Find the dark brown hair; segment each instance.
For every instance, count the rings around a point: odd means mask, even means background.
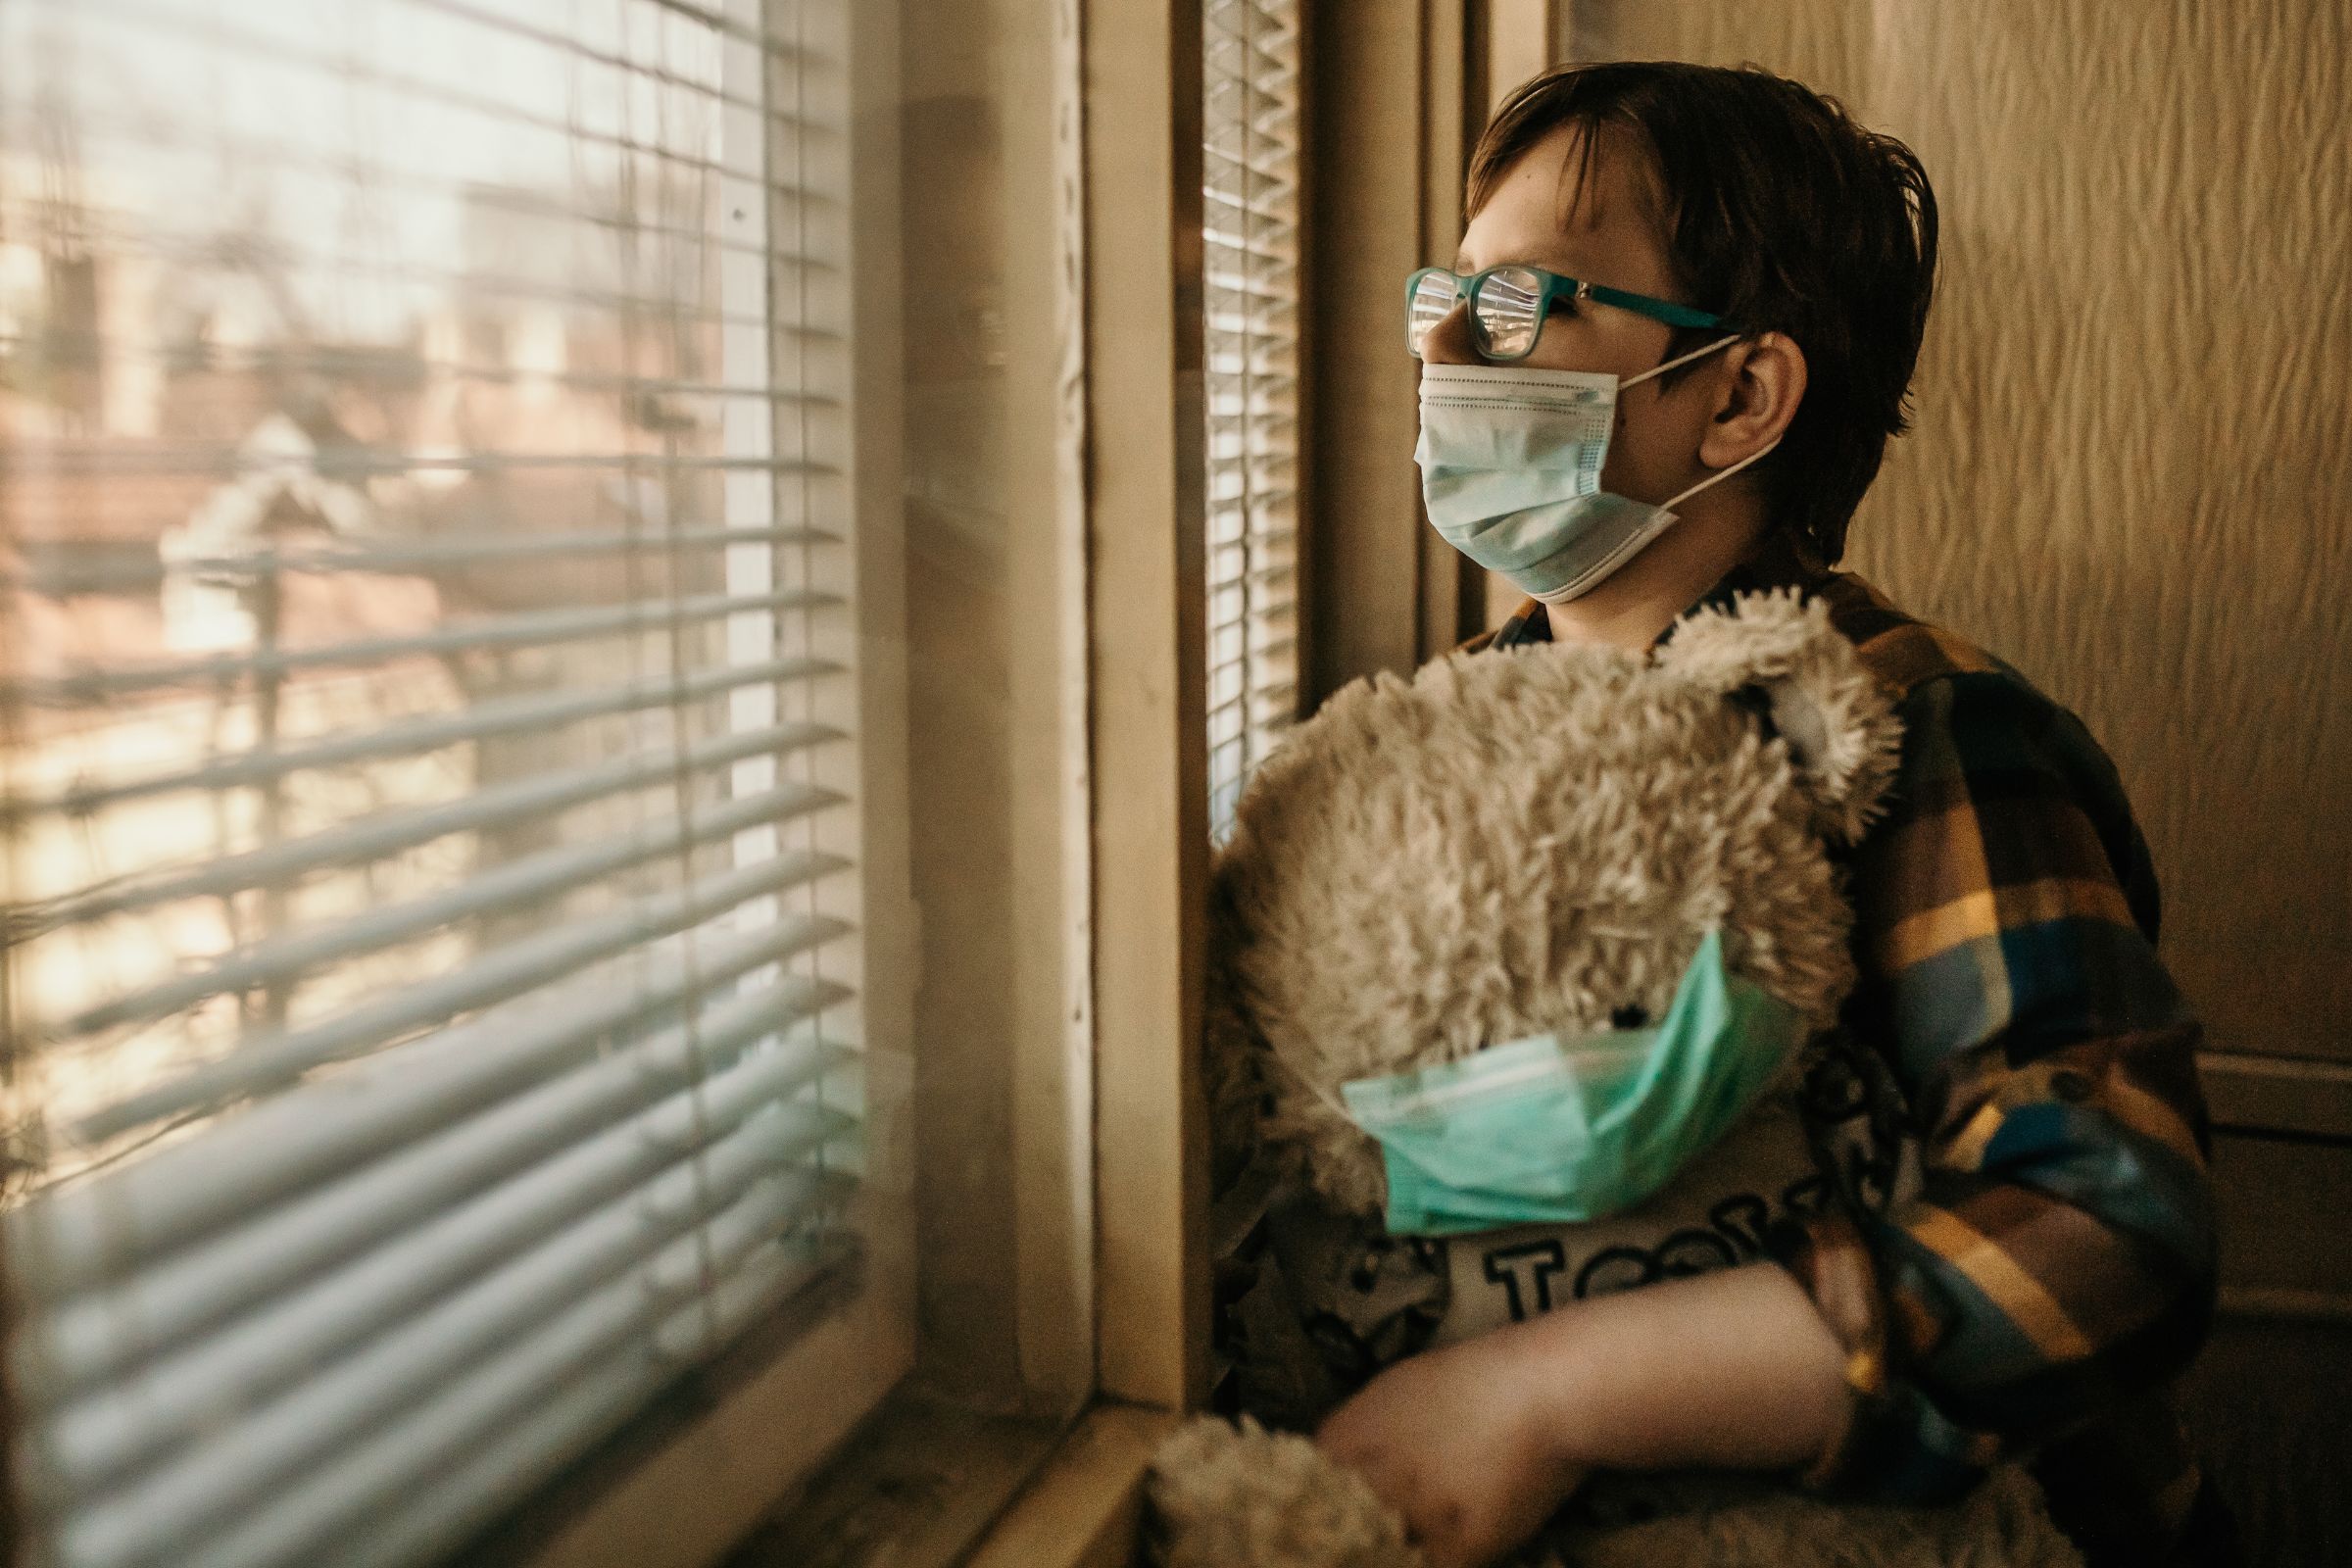
[[[1829,564],[1841,556],[1851,515],[1880,467],[1886,439],[1908,425],[1908,393],[1934,287],[1937,243],[1936,202],[1920,160],[1898,140],[1863,129],[1837,101],[1755,67],[1729,69],[1669,62],[1629,62],[1553,68],[1518,88],[1495,114],[1471,156],[1465,207],[1475,216],[1518,158],[1562,126],[1580,126],[1585,173],[1603,143],[1636,147],[1646,157],[1663,246],[1687,302],[1723,316],[1729,329],[1748,335],[1776,329],[1794,340],[1805,355],[1808,386],[1781,448],[1755,467],[1772,517]],[[1701,345],[1720,331],[1679,329],[1671,354]]]

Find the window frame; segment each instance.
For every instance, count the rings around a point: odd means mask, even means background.
[[[1101,1374],[1096,1397],[968,1556],[949,1549],[932,1560],[992,1568],[1091,1568],[1128,1561],[1140,1519],[1142,1479],[1157,1442],[1208,1395],[1209,1201],[1205,1117],[1199,1075],[1207,797],[1200,128],[1200,0],[1056,0],[1055,35],[1067,75],[1083,74],[1084,243],[1074,259],[1085,276],[1083,428],[1091,728],[1083,746],[1091,780],[1095,1228]],[[1556,0],[1446,0],[1382,71],[1357,76],[1345,64],[1397,43],[1396,28],[1322,0],[1303,0],[1301,267],[1324,259],[1301,329],[1301,658],[1304,706],[1370,668],[1407,668],[1476,630],[1484,615],[1485,581],[1421,528],[1401,595],[1372,600],[1369,628],[1320,650],[1339,610],[1364,611],[1342,590],[1378,572],[1400,542],[1344,521],[1350,499],[1397,502],[1408,524],[1420,518],[1410,468],[1373,484],[1365,462],[1329,492],[1320,488],[1391,408],[1364,412],[1361,398],[1318,400],[1317,384],[1345,373],[1346,356],[1320,350],[1355,294],[1393,314],[1395,282],[1424,253],[1448,261],[1458,240],[1461,167],[1494,97],[1549,60]],[[1404,264],[1393,273],[1351,253],[1355,238],[1406,213]],[[1397,126],[1393,88],[1424,107],[1394,162],[1364,156],[1376,126]],[[1413,418],[1411,378],[1397,375],[1405,417]]]
[[[1178,1402],[1177,1384],[1151,1363],[1185,1295],[1144,1263],[1124,1282],[1097,1219],[1135,1195],[1098,1186],[1104,1169],[1144,1175],[1146,1192],[1180,1170],[1154,1114],[1127,1134],[1149,1152],[1114,1157],[1121,1065],[1183,1057],[1164,1029],[1105,1072],[1100,1043],[1187,986],[1175,971],[1152,986],[1102,974],[1097,961],[1116,931],[1169,919],[1200,873],[1155,878],[1148,866],[1102,865],[1105,844],[1134,852],[1143,838],[1102,823],[1099,806],[1150,772],[1142,760],[1105,747],[1096,726],[1106,664],[1144,681],[1168,668],[1134,625],[1111,647],[1096,642],[1102,571],[1125,561],[1128,534],[1103,522],[1104,440],[1095,427],[1105,394],[1088,373],[1103,353],[1088,304],[1105,285],[1089,263],[1104,226],[1093,217],[1101,186],[1079,125],[1118,124],[1079,40],[1124,32],[1079,0],[1055,0],[1047,48],[1006,51],[1007,100],[1046,107],[1023,122],[1035,158],[1007,158],[1005,202],[1032,232],[1053,234],[1054,290],[1006,290],[1007,393],[1039,416],[1012,442],[1021,460],[1015,504],[1053,520],[1015,543],[1030,591],[1013,621],[1025,680],[1054,691],[1054,717],[1023,737],[1028,763],[1056,786],[1021,855],[1033,898],[1058,914],[1025,939],[1029,973],[1014,978],[1024,1028],[1015,1053],[1014,1247],[1045,1266],[1022,1268],[1015,1336],[1022,1371],[1049,1413],[979,1425],[905,1382],[915,1345],[912,1254],[894,1259],[893,1311],[828,1322],[778,1348],[753,1340],[685,1383],[618,1441],[464,1560],[581,1568],[618,1558],[678,1568],[719,1560],[765,1521],[817,1530],[849,1509],[879,1507],[906,1476],[937,1478],[950,1456],[963,1480],[890,1534],[895,1562],[961,1561],[991,1518],[1024,1486],[1093,1508],[1105,1464],[1131,1489],[1164,1417],[1092,1396],[1116,1384]],[[867,714],[908,712],[903,378],[899,226],[901,6],[859,6],[852,62],[857,291],[856,540],[861,614],[859,700]],[[876,887],[909,890],[906,725],[869,721],[861,806],[868,833],[866,953],[869,1009],[881,994],[876,977],[914,969],[921,926],[910,898],[877,898]],[[1161,739],[1191,742],[1193,790],[1161,793],[1162,807],[1191,803],[1187,840],[1205,848],[1203,685],[1196,673],[1186,700],[1160,714]],[[1124,322],[1141,337],[1191,312],[1190,447],[1169,447],[1167,465],[1200,466],[1198,246],[1187,295],[1163,281],[1162,304]],[[913,998],[898,994],[866,1028],[914,1050]],[[1197,520],[1192,528],[1190,664],[1200,666],[1201,579]],[[902,1128],[874,1132],[877,1146],[912,1141],[912,1110]],[[871,1357],[873,1375],[842,1380],[841,1365]],[[1192,150],[1192,222],[1198,227],[1199,150]],[[1180,532],[1181,506],[1161,522],[1162,543]],[[1127,237],[1125,257],[1148,266],[1148,247]]]
[[[1207,838],[1199,0],[1155,0],[1140,23],[1132,0],[1055,0],[1050,47],[1027,57],[1053,78],[1018,82],[1034,102],[1052,102],[1053,152],[1018,204],[1056,235],[1056,272],[1076,286],[1005,339],[1029,346],[1026,408],[1052,410],[1031,496],[1054,514],[1053,555],[1084,569],[1029,627],[1027,655],[1047,659],[1062,633],[1067,705],[1054,731],[1064,815],[1065,936],[1078,955],[1058,1027],[1023,1040],[1022,1094],[1045,1113],[1024,1118],[1018,1191],[1056,1200],[1074,1176],[1087,1198],[1072,1244],[1092,1261],[1085,1338],[1024,1324],[1020,1348],[1033,1366],[1081,1377],[1090,1398],[1074,1416],[979,1428],[903,1389],[890,1396],[781,1521],[785,1535],[887,1503],[896,1480],[966,1476],[888,1535],[892,1562],[906,1568],[963,1561],[989,1568],[1125,1562],[1139,1514],[1141,1476],[1160,1438],[1208,1392],[1206,1145],[1197,1060]],[[570,1554],[532,1557],[532,1568],[584,1568],[622,1542],[641,1563],[696,1563],[659,1532],[687,1498],[708,1507],[702,1475],[680,1443],[648,1464],[629,1498],[574,1532]],[[760,1432],[761,1396],[747,1391],[710,1414],[713,1431]],[[1091,1158],[1078,1130],[1056,1143],[1057,1114],[1081,1117],[1092,1130]],[[1042,1213],[1022,1245],[1062,1245]]]

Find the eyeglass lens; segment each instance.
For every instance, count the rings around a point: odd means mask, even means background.
[[[1539,304],[1543,296],[1542,279],[1530,270],[1508,266],[1487,274],[1473,304],[1473,323],[1480,353],[1489,357],[1507,360],[1523,357],[1533,350],[1540,326]]]
[[[1416,358],[1420,356],[1427,333],[1452,311],[1457,297],[1457,282],[1450,273],[1431,272],[1418,279],[1411,297],[1408,315],[1408,349]]]
[[[1528,268],[1504,267],[1486,275],[1476,291],[1472,309],[1474,344],[1482,355],[1502,360],[1521,358],[1533,350],[1541,325],[1542,279]],[[1408,316],[1408,350],[1419,357],[1428,332],[1453,311],[1459,286],[1454,276],[1438,270],[1420,278],[1412,294]]]

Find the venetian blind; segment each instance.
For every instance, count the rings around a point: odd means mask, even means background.
[[[1278,743],[1298,709],[1298,447],[1299,436],[1298,274],[1299,204],[1299,36],[1298,0],[1208,0],[1204,7],[1204,169],[1209,768],[1212,825],[1221,830],[1250,769]]]
[[[10,1205],[5,1225],[19,1486],[35,1560],[75,1568],[406,1564],[442,1555],[751,1325],[855,1282],[859,1127],[854,594],[847,550],[846,4],[791,0],[13,0],[0,21],[0,466]]]

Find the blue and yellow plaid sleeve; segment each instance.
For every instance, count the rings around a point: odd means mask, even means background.
[[[2111,762],[2078,720],[2007,667],[1949,632],[1907,616],[1863,580],[1773,553],[1729,574],[1708,602],[1747,589],[1798,586],[1828,601],[1834,622],[1901,704],[1905,750],[1887,812],[1857,847],[1850,866],[1860,981],[1844,1022],[1888,1063],[1922,1149],[1917,1195],[1888,1207],[1857,1202],[1780,1233],[1775,1249],[1843,1344],[1855,1411],[1845,1438],[1806,1478],[1836,1494],[1894,1501],[1954,1497],[1998,1459],[2030,1453],[2054,1512],[2092,1562],[2162,1568],[2187,1561],[2201,1478],[2166,1387],[2202,1343],[2213,1304],[2216,1265],[2204,1111],[2193,1061],[2199,1027],[2155,955],[2159,906],[2153,869]],[[1532,600],[1474,647],[1505,649],[1551,640],[1545,610]]]
[[[2041,1446],[2160,1389],[2193,1354],[2209,1319],[2217,1273],[2204,1114],[2193,1059],[2199,1027],[2157,957],[2155,880],[2112,765],[2077,719],[2003,666],[1932,627],[1889,616],[1885,627],[1858,626],[1857,647],[1902,698],[1907,736],[1889,812],[1856,849],[1851,870],[1862,978],[1845,1020],[1857,1039],[1879,1047],[1904,1093],[1922,1151],[1917,1196],[1877,1212],[1856,1208],[1815,1220],[1784,1248],[1784,1257],[1846,1348],[1856,1414],[1847,1438],[1810,1479],[1843,1494],[1921,1500],[1957,1494],[1997,1458]],[[2196,1477],[2183,1452],[2156,1456],[2193,1493]]]

